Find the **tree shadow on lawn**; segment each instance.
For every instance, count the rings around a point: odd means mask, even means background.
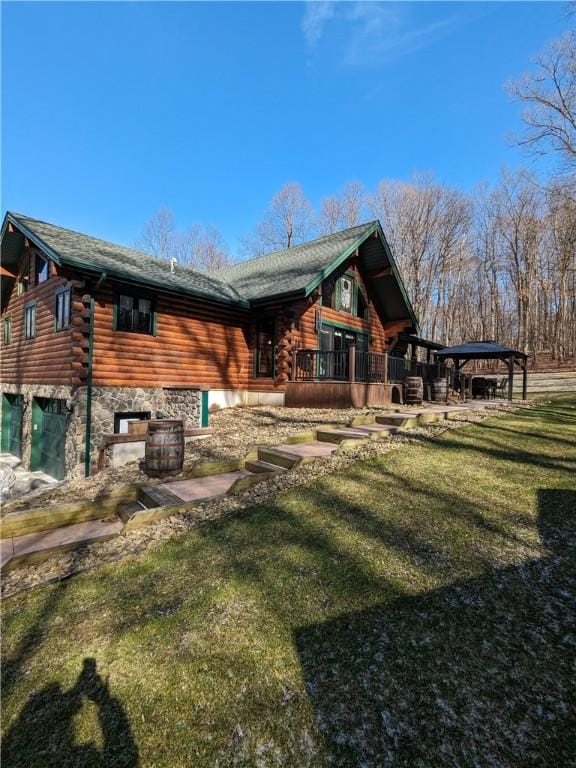
[[[576,766],[576,705],[574,663],[576,643],[575,490],[540,490],[539,495],[539,531],[543,545],[550,549],[550,555],[515,567],[494,570],[483,577],[418,596],[401,596],[397,600],[296,630],[294,634],[308,689],[332,764],[343,766],[519,766]]]
[[[82,669],[74,686],[65,692],[57,682],[50,683],[40,691],[31,695],[14,723],[10,727],[2,741],[2,752],[3,764],[12,768],[97,768],[137,768],[139,761],[138,751],[126,713],[118,700],[110,695],[108,685],[97,672],[95,659],[85,657]],[[86,700],[96,705],[102,744],[101,748],[93,741],[77,743],[73,720],[81,710]]]

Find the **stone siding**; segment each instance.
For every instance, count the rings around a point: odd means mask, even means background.
[[[92,409],[90,451],[91,455],[91,473],[97,471],[104,436],[114,432],[114,415],[118,413],[149,412],[153,419],[159,415],[172,418],[183,418],[187,427],[198,427],[201,423],[201,390],[196,388],[170,388],[106,387],[94,386],[92,392]],[[31,432],[32,398],[43,397],[65,400],[67,409],[67,424],[65,458],[66,478],[78,478],[84,476],[87,411],[87,388],[56,385],[3,384],[2,392],[23,395],[23,449],[22,462],[25,467],[29,467],[31,448]]]

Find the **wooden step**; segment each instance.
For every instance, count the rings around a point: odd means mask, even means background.
[[[415,428],[418,424],[418,416],[405,413],[394,413],[396,414],[379,415],[375,417],[378,424],[387,424],[402,428]]]
[[[107,520],[101,520],[89,521],[77,524],[2,540],[0,549],[1,555],[1,570],[4,571],[42,561],[54,555],[99,542],[118,536],[122,527],[122,521],[115,517]]]
[[[317,431],[317,439],[320,441],[329,442],[338,444],[346,440],[354,439],[359,440],[364,440],[369,439],[369,435],[365,432],[350,428],[340,428],[342,429],[320,430]]]
[[[300,460],[298,456],[281,450],[270,448],[258,448],[258,460],[265,463],[275,465],[284,469],[289,469],[295,466]]]
[[[281,473],[287,471],[286,468],[277,464],[273,464],[265,461],[257,460],[248,460],[245,464],[245,469],[253,473]]]

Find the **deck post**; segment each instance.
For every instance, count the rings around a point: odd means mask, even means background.
[[[348,347],[348,364],[349,368],[348,375],[349,382],[353,383],[355,380],[355,374],[356,352],[356,348],[354,344],[353,344]]]
[[[387,383],[389,382],[389,375],[388,356],[388,352],[384,352],[384,382]]]
[[[512,402],[513,396],[513,388],[514,366],[514,358],[512,355],[508,360],[508,400]]]
[[[291,381],[296,381],[296,359],[297,349],[294,348],[292,351],[291,366]]]

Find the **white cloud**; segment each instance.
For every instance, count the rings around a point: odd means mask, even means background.
[[[335,3],[328,0],[322,0],[307,2],[303,19],[301,24],[304,35],[309,45],[313,46],[318,42],[324,32],[325,26],[335,15]]]
[[[329,22],[340,25],[339,34],[334,36],[342,46],[341,61],[350,66],[370,66],[417,51],[432,44],[450,32],[462,19],[454,16],[419,25],[414,20],[414,9],[410,10],[397,3],[363,2],[308,2],[302,22],[302,29],[310,47],[314,47],[325,33]]]

